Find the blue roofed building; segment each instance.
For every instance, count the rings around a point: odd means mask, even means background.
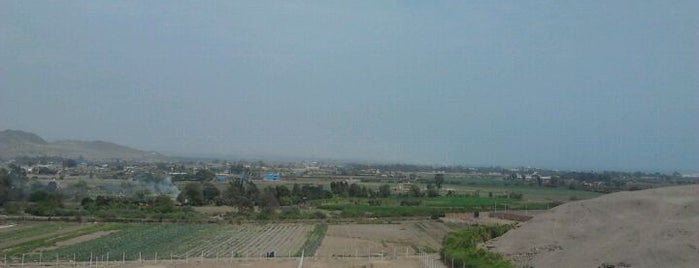
[[[263,176],[263,180],[272,181],[276,181],[280,179],[280,175],[277,173],[268,173]]]
[[[217,182],[223,182],[227,180],[229,176],[221,174],[217,174],[215,178]]]

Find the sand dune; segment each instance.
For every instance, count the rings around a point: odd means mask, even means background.
[[[537,216],[528,222],[498,238],[488,242],[487,246],[492,250],[504,254],[521,266],[546,267],[597,267],[603,264],[612,264],[616,267],[699,267],[699,185],[660,188],[641,191],[615,193],[588,200],[568,203],[555,208],[548,212]]]

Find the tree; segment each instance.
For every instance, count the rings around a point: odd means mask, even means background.
[[[284,185],[277,185],[276,187],[275,185],[275,190],[277,198],[288,197],[292,196],[291,195],[291,191]]]
[[[445,179],[444,178],[444,173],[436,173],[434,178],[437,188],[441,189]]]
[[[292,196],[300,196],[302,195],[300,187],[297,183],[294,183],[293,187],[292,188]]]
[[[64,207],[63,204],[63,196],[59,193],[49,193],[45,191],[37,191],[29,195],[29,201],[34,203],[25,208],[27,209],[24,211],[33,215],[44,216],[52,216],[57,214],[57,210]]]
[[[203,195],[203,199],[204,199],[206,203],[212,203],[216,198],[220,196],[221,192],[220,191],[216,186],[211,183],[205,183],[203,189],[202,193]]]
[[[165,195],[159,195],[153,200],[151,205],[155,211],[162,213],[168,213],[174,211],[174,204],[172,200],[169,196]]]
[[[9,164],[8,169],[0,168],[0,205],[4,204],[7,201],[11,201],[22,200],[26,197],[25,192],[26,185],[28,181],[25,170],[18,166],[14,164]]]
[[[409,192],[408,192],[410,196],[415,197],[422,197],[423,195],[423,194],[419,186],[415,184],[411,184],[410,187]]]
[[[259,195],[259,199],[258,202],[263,211],[268,212],[274,211],[276,209],[280,206],[278,201],[274,194],[269,191],[266,191]]]
[[[204,204],[204,197],[201,183],[192,182],[194,183],[188,183],[185,187],[183,191],[178,195],[177,199],[179,202],[196,206]]]
[[[341,181],[339,182],[331,182],[330,187],[333,194],[341,196],[352,196],[352,194],[350,194],[351,186],[349,186],[347,182]]]
[[[439,192],[435,187],[434,185],[430,184],[428,184],[427,187],[427,193],[426,193],[428,197],[435,197],[439,196]]]
[[[379,197],[389,197],[391,193],[391,190],[389,185],[388,184],[384,184],[379,187],[379,194],[378,192]]]
[[[362,197],[362,190],[360,186],[358,184],[354,183],[350,185],[349,190],[349,196],[352,197]]]
[[[251,211],[254,207],[259,195],[259,191],[256,186],[253,182],[245,182],[241,180],[238,180],[230,183],[223,196],[223,203],[228,205],[235,206],[241,211]]]
[[[198,169],[194,175],[194,180],[203,181],[208,181],[212,180],[216,176],[215,173],[209,170],[205,169]]]
[[[12,183],[9,177],[8,171],[7,170],[3,168],[4,169],[0,169],[0,206],[2,206],[5,202],[9,200],[10,194],[10,192],[12,188]]]
[[[73,199],[77,201],[83,199],[88,193],[88,185],[86,181],[82,180],[79,181],[71,185]]]

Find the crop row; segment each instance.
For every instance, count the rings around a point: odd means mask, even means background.
[[[235,226],[229,227],[214,233],[207,239],[208,243],[202,243],[192,249],[185,254],[190,256],[203,253],[205,257],[234,256],[244,257],[245,256],[260,256],[273,251],[278,255],[286,255],[295,253],[305,242],[309,233],[312,229],[313,225],[291,224],[275,224],[271,225],[251,225]]]
[[[128,260],[137,260],[141,258],[153,259],[157,256],[161,259],[173,258],[214,257],[256,257],[263,256],[268,252],[275,251],[277,255],[284,256],[295,253],[302,247],[313,229],[313,225],[295,224],[237,225],[205,225],[183,224],[125,224],[109,235],[80,243],[61,247],[41,252],[46,256],[58,256],[62,259],[74,259],[78,261],[87,261],[91,259]]]

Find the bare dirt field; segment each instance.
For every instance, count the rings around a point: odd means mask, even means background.
[[[442,239],[451,229],[442,223],[434,221],[412,221],[395,224],[347,224],[329,225],[326,235],[320,247],[316,252],[316,256],[326,257],[339,256],[384,256],[405,255],[407,250],[408,254],[413,254],[416,247],[423,248],[428,247],[437,251],[441,246]]]
[[[500,237],[490,241],[485,245],[494,251],[502,253],[520,266],[547,267],[597,267],[603,264],[611,264],[617,267],[695,267],[699,262],[699,185],[690,185],[652,189],[640,191],[615,193],[588,200],[568,203],[536,216],[531,220]]]
[[[199,207],[193,207],[194,210],[199,213],[209,216],[217,216],[237,212],[237,209],[233,207],[225,206],[203,206]]]

